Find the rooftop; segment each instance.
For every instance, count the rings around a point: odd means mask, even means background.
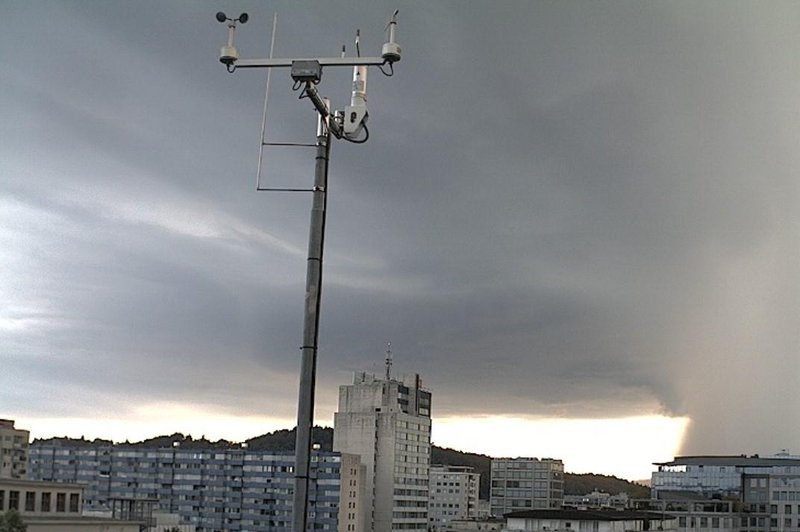
[[[564,509],[542,509],[538,510],[527,510],[508,513],[503,517],[510,518],[547,519],[558,519],[562,520],[566,519],[578,521],[617,521],[640,520],[657,520],[674,519],[674,517],[657,512],[652,512],[629,510],[586,510]]]
[[[53,488],[76,489],[83,489],[86,487],[82,484],[66,483],[62,482],[46,481],[11,478],[4,477],[0,479],[0,484],[5,487],[12,486],[23,488]]]
[[[701,466],[747,466],[751,467],[756,466],[766,467],[777,466],[800,466],[800,459],[794,458],[772,457],[767,457],[763,458],[758,455],[746,456],[748,455],[736,455],[734,456],[691,456],[675,457],[672,461],[666,462],[654,463],[654,465],[661,466],[680,466],[684,465]]]

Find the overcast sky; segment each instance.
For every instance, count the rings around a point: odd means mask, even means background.
[[[147,404],[170,404],[200,411],[293,420],[295,411],[310,196],[254,192],[265,70],[228,72],[216,61],[226,28],[213,19],[217,9],[251,14],[236,36],[243,57],[266,57],[273,12],[278,12],[276,57],[335,56],[360,27],[364,54],[378,55],[390,13],[400,7],[398,38],[404,54],[391,79],[372,69],[369,80],[370,140],[366,145],[333,144],[318,376],[318,419],[330,422],[338,388],[358,369],[381,371],[386,343],[391,341],[397,373],[418,372],[434,394],[434,417],[515,416],[586,419],[657,415],[691,420],[680,453],[772,452],[797,446],[800,231],[798,172],[800,151],[800,3],[720,1],[348,2],[8,1],[0,9],[0,415],[26,420],[62,417],[122,420]],[[274,71],[268,119],[269,140],[313,142],[315,117],[308,100],[298,101],[287,71]],[[266,152],[264,179],[277,186],[310,186],[314,152],[292,149]],[[325,70],[320,90],[340,109],[349,99],[349,71]]]

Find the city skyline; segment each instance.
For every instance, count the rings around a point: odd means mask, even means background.
[[[382,372],[383,350],[391,341],[397,373],[419,373],[434,394],[433,443],[475,452],[561,458],[569,468],[632,478],[677,454],[774,453],[798,441],[796,380],[800,249],[797,168],[800,4],[735,1],[643,3],[611,2],[410,3],[292,2],[9,2],[3,8],[0,149],[0,417],[13,418],[36,437],[64,435],[137,439],[167,430],[236,440],[295,425],[309,197],[254,192],[265,72],[243,71],[231,76],[217,60],[226,29],[214,19],[215,11],[248,12],[251,19],[236,32],[243,58],[267,56],[273,12],[278,14],[276,56],[335,56],[360,28],[362,54],[379,53],[388,16],[399,7],[397,38],[404,55],[389,80],[373,69],[369,76],[370,141],[361,147],[338,142],[332,147],[317,389],[317,423],[331,425],[338,387],[356,371]],[[315,117],[307,101],[298,102],[287,73],[272,74],[268,138],[304,142],[314,139]],[[310,185],[313,154],[290,151],[267,155],[265,175],[279,184]],[[338,108],[348,102],[350,74],[326,69],[319,88]]]

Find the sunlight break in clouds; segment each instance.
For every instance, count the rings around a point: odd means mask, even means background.
[[[501,416],[436,418],[432,426],[433,443],[438,446],[485,454],[495,457],[529,457],[562,459],[566,471],[574,473],[594,473],[620,476],[632,480],[648,480],[653,469],[652,463],[673,458],[679,447],[689,422],[688,418],[652,415],[624,418],[596,419],[526,418]]]
[[[145,405],[137,408],[129,415],[102,420],[97,418],[70,418],[64,417],[50,418],[16,417],[16,425],[31,431],[31,439],[66,436],[76,438],[84,437],[91,440],[96,438],[110,439],[118,443],[127,440],[134,442],[162,435],[170,435],[176,432],[180,432],[198,439],[204,436],[211,441],[222,439],[239,442],[277,430],[289,428],[295,426],[293,420],[263,416],[245,416],[209,411],[206,407],[200,408],[174,403],[164,402]]]

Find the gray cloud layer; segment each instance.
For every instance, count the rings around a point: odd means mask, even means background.
[[[367,146],[334,145],[319,376],[320,411],[332,411],[336,387],[352,371],[380,364],[384,342],[392,340],[399,370],[420,371],[435,392],[438,414],[494,413],[590,416],[631,415],[655,411],[692,416],[685,452],[764,452],[791,445],[800,434],[787,420],[797,412],[798,257],[797,168],[800,8],[791,2],[604,2],[402,3],[399,38],[405,53],[393,79],[370,73],[371,139]],[[264,72],[226,74],[215,58],[224,35],[211,3],[7,3],[1,32],[0,215],[0,354],[5,382],[0,397],[9,410],[43,414],[120,412],[146,397],[213,404],[237,412],[293,417],[309,199],[253,192]],[[360,26],[367,50],[379,50],[382,24],[394,6],[279,2],[278,55],[331,55]],[[308,140],[313,133],[313,112],[290,91],[287,75],[275,72],[270,107],[270,136],[276,139]],[[237,38],[245,57],[265,56],[272,6],[246,2],[223,7],[252,14]],[[305,183],[310,153],[269,154],[268,176],[282,183]],[[347,97],[348,74],[330,71],[325,73],[322,89],[341,106]]]

